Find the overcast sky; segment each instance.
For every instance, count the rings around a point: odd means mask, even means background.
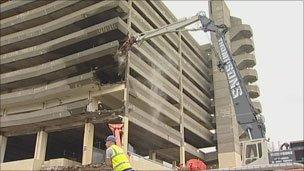
[[[255,83],[259,85],[261,95],[258,99],[262,103],[263,115],[265,115],[267,132],[266,136],[272,140],[276,145],[278,141],[282,142],[296,140],[303,140],[303,1],[228,1],[227,4],[230,9],[230,15],[242,18],[243,23],[251,25],[253,32],[253,38],[255,45],[255,53],[257,64],[255,67],[258,73],[258,81]],[[174,14],[179,18],[187,17],[195,15],[199,11],[204,10],[208,14],[208,1],[179,1],[170,0],[164,2]],[[192,34],[201,45],[210,41],[210,36],[202,32],[197,32]]]

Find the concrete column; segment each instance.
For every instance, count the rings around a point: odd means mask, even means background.
[[[219,168],[230,168],[237,167],[241,165],[241,160],[239,139],[238,132],[238,124],[236,120],[235,112],[233,103],[231,99],[230,93],[228,87],[228,82],[224,72],[220,72],[217,68],[218,61],[218,57],[213,51],[212,56],[213,73],[214,91],[214,96],[216,119],[216,129],[218,145],[218,154]],[[226,24],[229,28],[230,24],[230,12],[224,1],[211,0],[213,1],[209,1],[209,7],[210,17],[214,20],[216,24]],[[213,33],[212,35],[212,41],[214,45],[217,45],[217,39]],[[226,35],[228,45],[230,46],[229,32]],[[215,46],[216,54],[220,54],[219,50],[217,46]]]
[[[124,126],[123,127],[122,142],[122,147],[125,153],[127,154],[128,150],[128,134],[129,128],[128,130],[129,126],[129,120],[127,116],[124,116],[123,121]]]
[[[149,159],[154,160],[155,162],[156,158],[156,152],[151,150],[150,152],[149,150]]]
[[[35,149],[34,158],[39,160],[41,161],[45,161],[46,152],[47,144],[47,140],[48,134],[44,131],[39,131],[37,134],[36,140],[36,144]]]
[[[7,141],[7,137],[6,137],[2,135],[0,135],[0,163],[3,163],[6,149]]]
[[[180,147],[180,164],[181,164],[185,165],[186,161],[185,160],[185,147],[184,142]]]
[[[181,32],[178,32],[179,40],[179,45],[178,49],[179,55],[179,84],[180,98],[179,102],[180,104],[179,108],[180,112],[180,131],[181,135],[180,150],[180,164],[185,165],[185,149],[184,132],[184,124],[183,101],[183,83],[182,79],[183,77],[182,70],[183,72],[182,63],[182,47]]]
[[[82,165],[88,165],[92,163],[93,151],[94,132],[94,125],[91,123],[85,123],[84,133],[83,144],[83,152],[82,161]]]
[[[172,168],[175,169],[176,169],[177,165],[177,163],[178,162],[174,161],[172,163]]]
[[[128,152],[128,141],[129,123],[129,117],[128,119],[129,111],[129,80],[128,82],[130,67],[130,60],[129,62],[130,57],[130,53],[127,53],[126,60],[125,77],[126,84],[126,88],[124,90],[124,105],[125,109],[124,112],[125,116],[123,118],[123,122],[122,139],[122,147],[125,153],[127,154]],[[132,11],[133,7],[132,6],[133,0],[129,0],[128,3],[128,7],[130,10],[127,17],[127,27],[129,32],[128,33],[128,37],[132,36],[131,35],[131,23]]]
[[[98,110],[98,99],[96,98],[92,98],[91,97],[90,102],[87,106],[87,111],[90,112],[94,112]]]

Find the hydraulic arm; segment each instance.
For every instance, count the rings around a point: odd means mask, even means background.
[[[203,30],[205,32],[209,31],[215,33],[217,40],[218,47],[220,52],[219,61],[219,66],[225,73],[227,77],[230,92],[233,103],[235,108],[236,116],[238,122],[243,130],[246,131],[249,138],[252,139],[265,138],[265,128],[264,123],[260,116],[256,111],[253,106],[240,73],[235,62],[231,52],[227,44],[225,35],[228,29],[225,25],[217,25],[203,13],[199,13],[193,17],[176,22],[160,28],[135,35],[131,37],[122,45],[120,49],[120,53],[123,54],[130,50],[133,44],[140,44],[145,41],[157,36],[172,32],[186,31],[185,27],[198,21],[201,23],[201,28],[197,29],[193,29],[189,31],[199,30]]]

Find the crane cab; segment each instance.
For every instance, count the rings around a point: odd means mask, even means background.
[[[260,138],[262,139],[257,139],[245,141],[241,142],[242,158],[242,164],[243,166],[247,165],[256,165],[269,164],[269,160],[268,155],[269,151],[267,143],[267,140],[264,138]]]

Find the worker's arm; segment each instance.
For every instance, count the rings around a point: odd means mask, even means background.
[[[112,168],[112,160],[111,159],[113,154],[113,150],[110,148],[109,147],[106,151],[106,155],[105,162],[107,166],[111,166]]]
[[[106,158],[105,162],[107,166],[112,166],[112,163],[110,158]]]

